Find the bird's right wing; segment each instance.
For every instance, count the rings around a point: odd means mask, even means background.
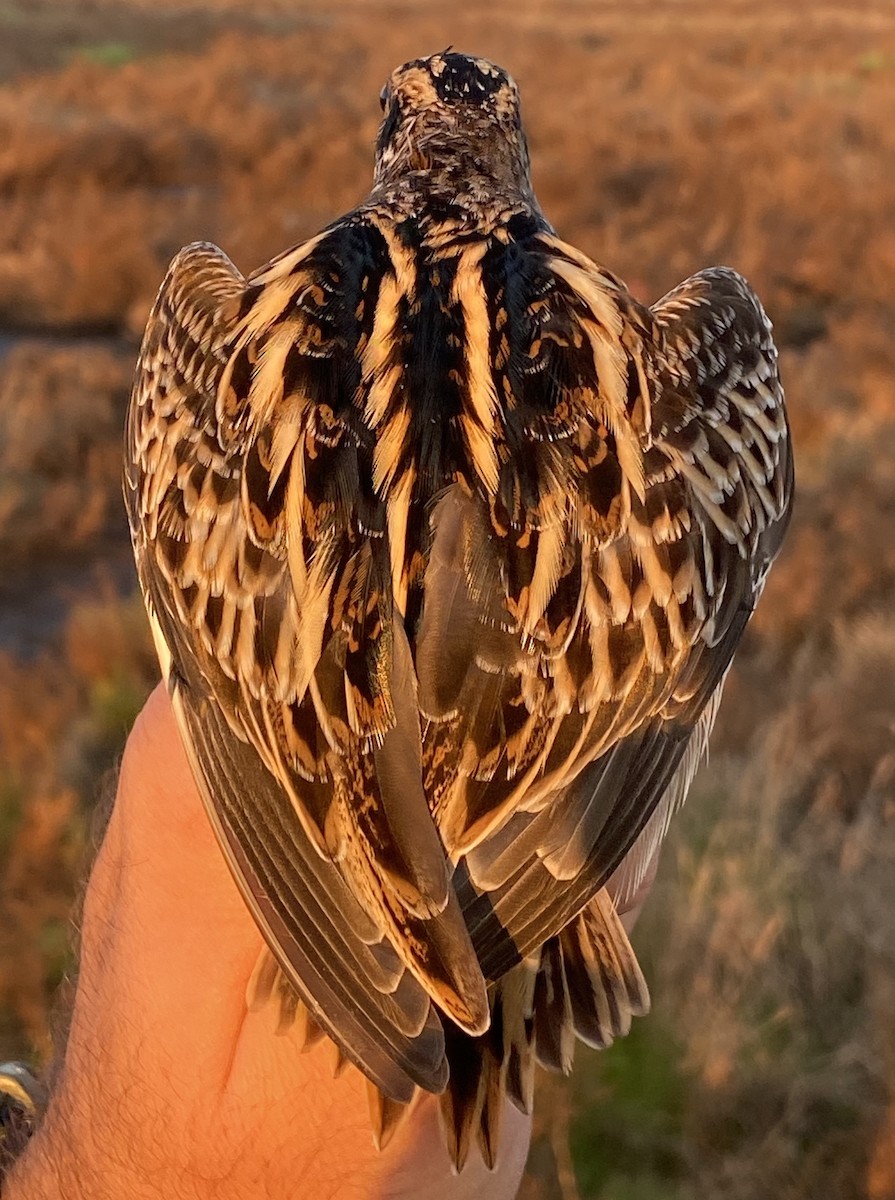
[[[374,321],[357,303],[375,308],[378,290],[359,284],[379,270],[364,234],[337,228],[326,243],[308,242],[247,281],[215,246],[190,246],[174,259],[148,322],[128,418],[125,490],[140,579],[184,742],[214,827],[237,882],[284,973],[316,1019],[389,1097],[407,1100],[415,1083],[437,1092],[446,1080],[442,1031],[429,997],[472,1031],[482,1030],[489,1019],[485,989],[418,774],[419,730],[410,650],[393,602],[384,505],[373,493],[373,446],[354,402],[361,372],[352,338]]]

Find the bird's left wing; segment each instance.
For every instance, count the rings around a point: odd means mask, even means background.
[[[789,439],[770,326],[754,293],[737,273],[722,268],[696,275],[650,311],[635,304],[617,281],[556,238],[539,234],[533,268],[524,263],[505,284],[502,305],[512,304],[511,286],[530,301],[516,304],[513,323],[494,318],[505,345],[491,360],[499,385],[510,395],[499,458],[504,464],[496,496],[454,493],[437,508],[418,656],[421,705],[430,718],[426,733],[426,777],[446,846],[460,861],[460,897],[486,977],[496,979],[562,929],[629,859],[613,888],[632,895],[691,779],[706,740],[721,685],[786,527],[793,481]]]
[[[443,1037],[429,997],[473,1032],[488,1023],[484,985],[450,880],[450,871],[423,794],[419,768],[420,735],[409,646],[393,602],[383,503],[373,494],[373,440],[354,401],[362,385],[355,340],[372,326],[378,291],[368,281],[385,273],[363,231],[337,227],[245,280],[215,246],[191,245],[173,261],[146,328],[128,420],[125,489],[141,583],[180,726],[208,811],[237,881],[285,975],[315,1016],[388,1096],[407,1099],[413,1082],[436,1092],[445,1083]]]

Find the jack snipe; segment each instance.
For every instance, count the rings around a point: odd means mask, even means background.
[[[617,913],[637,891],[705,750],[726,672],[785,532],[792,489],[790,445],[770,323],[748,283],[726,267],[699,272],[650,309],[634,300],[620,280],[555,235],[533,195],[516,85],[499,67],[448,51],[398,68],[385,86],[373,190],[357,209],[245,279],[214,245],[190,245],[174,259],[147,324],[127,426],[126,496],[141,584],[182,734],[218,839],[269,948],[252,981],[253,1002],[275,993],[313,1038],[324,1030],[369,1078],[377,1137],[383,1142],[417,1087],[441,1094],[448,1151],[461,1166],[475,1137],[492,1163],[503,1096],[530,1107],[534,1059],[567,1071],[576,1038],[604,1047],[649,1006],[647,989]]]

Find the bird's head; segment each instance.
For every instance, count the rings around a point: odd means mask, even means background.
[[[519,93],[515,83],[505,70],[484,59],[447,51],[429,57],[413,60],[395,69],[380,95],[384,116],[376,146],[375,184],[382,185],[412,174],[425,174],[428,186],[442,181],[448,186],[491,180],[499,192],[530,196],[529,155],[520,115]]]

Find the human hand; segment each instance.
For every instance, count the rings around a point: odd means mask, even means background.
[[[332,1045],[325,1041],[304,1054],[294,1033],[276,1035],[277,1007],[249,1013],[244,994],[261,946],[259,934],[238,893],[214,839],[184,753],[165,690],[159,686],[138,718],[125,751],[114,810],[89,882],[84,904],[80,972],[65,1057],[47,1115],[3,1189],[8,1200],[153,1200],[175,1196],[180,1200],[344,1200],[438,1198],[442,1200],[510,1200],[517,1192],[527,1153],[531,1122],[509,1104],[504,1114],[498,1170],[489,1173],[474,1151],[464,1172],[455,1177],[441,1142],[434,1097],[420,1099],[383,1153],[373,1148],[363,1077],[352,1068],[332,1078]]]

